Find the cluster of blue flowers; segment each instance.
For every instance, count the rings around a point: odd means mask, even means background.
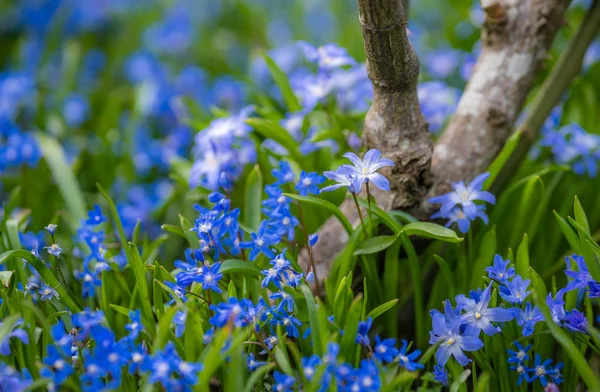
[[[488,223],[488,218],[485,205],[474,203],[477,201],[483,201],[491,204],[495,204],[496,198],[489,192],[482,190],[485,180],[490,176],[489,172],[476,176],[467,186],[463,181],[452,183],[452,191],[443,195],[433,197],[428,200],[433,204],[441,204],[440,210],[431,216],[432,219],[449,219],[445,227],[450,227],[455,222],[462,233],[468,232],[471,225],[471,222],[479,218],[486,224]]]
[[[486,268],[489,278],[493,281],[484,290],[472,291],[468,297],[462,294],[456,296],[456,308],[448,300],[444,302],[444,314],[435,309],[431,311],[433,326],[430,343],[439,345],[436,354],[437,366],[434,372],[435,379],[444,385],[448,385],[448,373],[443,368],[452,356],[461,366],[465,366],[471,361],[464,352],[477,351],[485,346],[479,334],[491,336],[501,332],[508,322],[514,320],[521,329],[521,335],[526,338],[534,333],[536,324],[544,322],[544,317],[537,305],[533,306],[527,299],[531,293],[528,289],[531,281],[518,275],[510,264],[510,260],[505,260],[499,255],[495,255],[493,265]],[[567,268],[565,272],[569,280],[565,288],[558,290],[555,294],[549,293],[546,300],[553,322],[573,333],[590,334],[588,321],[584,313],[575,308],[566,311],[563,297],[567,292],[575,291],[579,292],[578,297],[600,298],[600,283],[592,278],[583,257],[575,255],[566,258]],[[516,340],[517,351],[509,350],[511,369],[518,373],[518,385],[524,382],[531,383],[538,379],[544,387],[550,382],[559,385],[562,381],[562,362],[553,367],[551,358],[541,362],[540,356],[536,355],[533,367],[528,367],[530,344],[525,348]],[[491,290],[496,285],[504,306],[489,308]]]

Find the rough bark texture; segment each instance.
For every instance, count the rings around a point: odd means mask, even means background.
[[[468,180],[484,171],[498,154],[514,127],[515,121],[534,82],[534,78],[542,65],[557,31],[562,24],[565,11],[569,4],[569,0],[481,0],[486,17],[482,32],[482,50],[473,74],[460,100],[456,111],[435,147],[432,162],[432,173],[433,185],[429,194],[442,194],[449,190],[451,181]],[[425,198],[420,207],[420,217],[426,216],[432,211]]]
[[[392,192],[379,192],[373,188],[373,195],[382,209],[389,210],[394,206],[398,208],[408,208],[421,201],[429,188],[425,182],[428,178],[432,151],[432,144],[426,123],[420,110],[417,93],[417,87],[420,63],[417,55],[410,44],[407,36],[404,10],[400,0],[358,0],[359,16],[362,29],[367,61],[367,71],[374,88],[374,99],[371,107],[366,116],[363,134],[363,144],[368,148],[378,148],[386,158],[390,158],[395,162],[395,166],[384,173],[390,180]],[[319,276],[326,276],[335,255],[342,249],[348,237],[337,220],[329,220],[319,232],[320,239],[314,250],[314,256]],[[347,201],[340,207],[353,223],[359,219],[352,201]]]
[[[420,219],[428,219],[433,207],[427,203],[428,196],[448,192],[451,181],[469,180],[486,169],[496,156],[512,131],[516,119],[533,84],[535,77],[562,22],[569,0],[481,0],[487,18],[481,31],[483,48],[471,79],[466,87],[457,109],[431,155],[431,147],[426,125],[420,111],[416,92],[418,73],[418,59],[408,40],[404,23],[404,15],[400,0],[358,0],[360,17],[367,56],[367,68],[374,87],[374,101],[365,119],[364,140],[367,148],[379,148],[385,156],[395,160],[396,166],[388,174],[392,187],[392,192],[377,194],[377,202],[383,209],[400,208],[408,210]],[[347,237],[338,222],[332,218],[324,224],[314,256],[321,277],[326,276],[334,257],[345,245]],[[353,222],[357,219],[352,203],[346,202],[340,207]]]

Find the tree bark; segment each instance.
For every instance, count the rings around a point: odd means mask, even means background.
[[[543,64],[556,33],[563,23],[564,14],[570,1],[566,0],[481,0],[486,17],[482,32],[482,50],[473,73],[459,102],[457,109],[444,132],[436,144],[432,160],[432,187],[429,195],[440,194],[449,191],[451,181],[468,180],[486,170],[501,149],[513,130],[517,116],[521,112],[526,98],[533,86],[535,77]],[[425,197],[417,211],[421,218],[429,215],[435,207],[429,206]]]
[[[387,175],[393,188],[391,192],[379,192],[376,196],[379,206],[385,210],[402,208],[407,210],[420,219],[427,220],[435,208],[427,202],[429,196],[448,192],[452,181],[468,180],[486,170],[501,149],[510,134],[555,36],[562,23],[570,0],[481,0],[486,17],[482,30],[482,50],[471,78],[448,125],[431,154],[431,142],[420,110],[416,92],[419,66],[418,58],[407,38],[403,10],[400,0],[358,0],[360,18],[367,57],[367,68],[374,87],[374,101],[366,116],[363,138],[367,148],[379,148],[385,156],[395,161],[396,165]],[[329,218],[320,232],[320,240],[313,253],[320,276],[326,276],[334,257],[345,245],[347,238],[341,226],[334,218]],[[340,206],[353,222],[357,219],[352,203],[347,201]]]
[[[389,179],[392,192],[380,192],[374,189],[372,193],[380,207],[389,210],[393,206],[397,208],[408,208],[419,202],[427,194],[429,173],[432,151],[432,144],[427,125],[422,115],[418,101],[417,88],[420,64],[416,53],[410,44],[407,34],[404,11],[400,0],[358,0],[359,18],[361,23],[367,62],[367,71],[373,85],[374,95],[372,105],[366,115],[363,133],[363,144],[368,148],[378,148],[384,157],[392,159],[396,165],[384,172]],[[320,239],[313,252],[319,276],[326,276],[335,255],[342,249],[348,238],[338,221],[330,219],[319,232]],[[358,219],[357,212],[352,202],[347,200],[340,207],[353,223]]]

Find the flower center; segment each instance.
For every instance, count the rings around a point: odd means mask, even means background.
[[[311,181],[309,178],[305,178],[304,180],[303,178],[303,184],[304,186],[308,186],[311,185],[312,182]]]
[[[536,374],[539,376],[541,376],[545,374],[546,372],[544,367],[543,366],[539,366],[537,367],[536,368]]]
[[[258,239],[256,242],[256,243],[258,246],[262,246],[264,245],[264,241],[262,239]]]
[[[447,341],[447,345],[453,345],[456,341],[454,337],[450,337]]]
[[[475,315],[475,319],[477,320],[481,319],[482,316],[480,312],[476,312]]]

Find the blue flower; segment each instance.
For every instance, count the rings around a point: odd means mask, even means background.
[[[508,350],[507,351],[509,355],[508,362],[509,363],[523,364],[525,362],[529,360],[529,355],[526,353],[531,349],[532,345],[530,344],[524,347],[517,341],[512,343],[517,347],[518,351]]]
[[[463,181],[452,183],[453,191],[446,194],[430,198],[429,202],[433,204],[441,204],[440,213],[443,217],[448,217],[455,206],[461,206],[466,217],[470,220],[476,219],[478,211],[475,201],[483,201],[491,204],[495,204],[495,197],[489,192],[482,190],[483,184],[490,175],[489,173],[484,173],[476,177],[466,186]]]
[[[296,177],[290,165],[287,161],[279,161],[279,169],[272,169],[272,175],[278,180],[274,185],[278,186],[287,183],[294,183],[296,178]]]
[[[415,350],[411,353],[407,353],[408,347],[408,343],[406,340],[402,340],[403,345],[399,351],[398,356],[400,366],[404,366],[407,370],[413,372],[423,368],[424,366],[423,364],[416,362],[421,353],[421,350]]]
[[[575,254],[565,257],[566,264],[569,269],[565,270],[565,274],[572,279],[567,284],[564,291],[578,290],[576,289],[588,288],[589,284],[595,282],[588,270],[586,263],[583,257]],[[572,260],[577,267],[577,270],[572,269]]]
[[[499,295],[505,300],[513,304],[522,304],[527,296],[531,293],[527,289],[527,288],[531,282],[530,280],[524,280],[520,275],[516,275],[512,281],[507,281],[504,286],[500,286],[500,290]]]
[[[448,219],[444,227],[449,227],[456,223],[461,233],[466,233],[470,230],[471,221],[480,218],[487,226],[488,222],[488,217],[485,212],[486,208],[484,205],[477,205],[477,213],[475,218],[471,219],[466,216],[463,211],[460,207],[456,207],[451,211],[449,215],[445,216],[439,211],[431,215],[431,219],[437,219],[441,218]]]
[[[59,225],[53,224],[47,224],[49,225],[45,226],[46,231],[52,236],[54,235],[56,230],[58,226]]]
[[[239,246],[244,249],[251,249],[249,257],[250,260],[255,260],[261,251],[265,256],[272,258],[276,256],[271,250],[269,246],[279,243],[279,237],[273,233],[273,229],[269,226],[267,221],[262,221],[260,225],[257,233],[252,232],[251,236],[252,240],[250,241],[241,242]]]
[[[491,336],[500,331],[500,328],[493,325],[492,322],[506,322],[512,320],[514,316],[511,310],[499,307],[493,308],[488,308],[490,297],[490,293],[492,285],[490,283],[483,291],[478,301],[468,298],[463,295],[457,296],[456,302],[465,313],[461,317],[461,323],[467,324],[467,329],[465,333],[474,335],[481,330],[486,334]]]
[[[325,180],[324,177],[315,172],[307,173],[303,170],[300,174],[299,180],[296,184],[295,188],[302,196],[306,196],[310,193],[314,194],[318,194],[320,191],[318,185],[322,184]]]
[[[389,181],[381,174],[376,171],[382,168],[395,165],[392,160],[385,158],[381,158],[381,152],[376,149],[370,149],[364,156],[362,161],[356,154],[349,152],[343,155],[352,162],[353,165],[343,164],[338,170],[338,172],[352,177],[352,182],[355,193],[360,193],[363,183],[371,182],[379,188],[383,190],[390,190]]]
[[[318,241],[319,238],[318,233],[312,233],[314,234],[309,234],[308,238],[309,244],[310,247],[314,247]]]
[[[549,359],[542,362],[540,358],[539,354],[536,354],[533,368],[528,369],[528,372],[531,373],[531,377],[529,378],[529,382],[532,382],[539,378],[541,384],[545,387],[548,383],[548,378],[552,373],[552,369],[549,367],[553,360]]]
[[[222,291],[218,286],[219,281],[221,280],[223,275],[219,272],[221,263],[217,262],[210,266],[204,265],[202,268],[202,273],[197,276],[197,281],[201,283],[203,290],[212,290],[220,294]]]
[[[537,305],[534,307],[532,307],[531,303],[527,302],[524,309],[514,308],[515,315],[518,325],[522,327],[522,332],[523,336],[530,336],[534,331],[534,327],[536,323],[544,321],[544,318]]]
[[[141,314],[139,308],[135,311],[129,311],[129,316],[132,322],[126,325],[126,329],[130,332],[129,337],[132,339],[136,339],[139,335],[143,328],[141,320]]]
[[[302,50],[306,58],[311,62],[316,63],[321,71],[328,72],[345,66],[354,65],[356,62],[348,53],[346,49],[333,44],[327,44],[317,48],[304,41],[299,41],[298,45]]]
[[[296,381],[294,377],[285,374],[278,371],[275,371],[273,375],[275,383],[272,390],[279,392],[292,392]]]
[[[267,185],[265,188],[265,192],[268,196],[267,199],[262,201],[263,208],[263,212],[268,215],[282,211],[288,211],[291,199],[283,195],[283,191],[276,185]]]
[[[449,386],[448,372],[443,365],[436,364],[433,371],[434,380],[440,383],[445,386]]]
[[[561,289],[556,293],[555,298],[552,297],[552,293],[548,293],[546,299],[546,303],[549,307],[552,319],[556,324],[561,325],[565,317],[565,311],[564,307],[565,303],[563,297],[565,290]]]
[[[299,320],[290,314],[286,314],[284,310],[281,314],[276,315],[277,324],[283,325],[285,327],[287,335],[291,337],[295,338],[299,337],[299,333],[298,326],[300,326],[303,324]]]
[[[63,106],[63,114],[65,121],[69,127],[75,128],[80,126],[87,118],[89,110],[89,105],[87,99],[82,95],[77,93],[73,93],[68,96],[65,100]]]
[[[347,187],[349,192],[356,193],[354,189],[355,189],[353,182],[353,178],[349,175],[340,173],[338,168],[338,171],[327,171],[323,173],[325,177],[331,180],[336,181],[336,184],[324,187],[320,191],[320,193],[332,191],[339,189],[341,187]]]
[[[163,283],[172,290],[176,297],[180,299],[181,301],[185,302],[187,301],[186,292],[185,288],[184,288],[173,282],[168,281],[164,281]],[[172,297],[172,298],[170,302],[167,304],[171,305],[175,303],[175,299],[171,293],[168,294]]]
[[[398,356],[399,352],[395,346],[396,340],[392,338],[381,340],[377,334],[375,337],[376,342],[374,346],[373,353],[374,357],[383,363],[391,363]]]
[[[461,366],[465,366],[471,361],[466,356],[463,351],[476,351],[483,347],[483,342],[478,338],[479,331],[475,332],[461,334],[460,327],[461,318],[454,318],[448,325],[442,313],[432,313],[432,321],[433,329],[430,333],[430,344],[435,344],[440,343],[436,352],[436,360],[439,365],[444,366],[453,355]]]
[[[58,258],[62,254],[63,250],[58,244],[52,244],[51,246],[47,246],[43,248],[46,249],[48,253]]]
[[[54,288],[50,286],[45,283],[42,283],[41,287],[39,288],[38,292],[42,301],[48,301],[52,299],[54,297],[59,300],[59,296],[57,292]]]
[[[520,386],[524,380],[526,383],[530,383],[532,381],[528,374],[529,369],[525,367],[525,365],[521,363],[519,363],[513,366],[510,366],[510,369],[517,372],[518,376],[517,385]]]
[[[372,325],[372,321],[373,321],[371,317],[369,317],[366,321],[362,321],[358,323],[358,331],[356,337],[356,343],[365,347],[370,345],[370,340],[368,334],[369,331]]]
[[[380,390],[381,386],[381,382],[377,365],[372,360],[364,359],[361,362],[360,368],[349,374],[350,377],[354,376],[354,383],[350,387],[350,391],[358,390],[368,392],[375,392]]]
[[[266,364],[266,362],[262,361],[258,361],[255,357],[253,353],[249,353],[247,357],[247,366],[249,371],[252,372],[256,370],[257,368]]]
[[[24,322],[21,318],[14,323],[12,327],[0,342],[0,355],[9,356],[11,352],[10,347],[10,339],[15,338],[19,340],[24,344],[29,344],[29,336],[25,330],[18,327]],[[3,324],[0,320],[0,328]]]
[[[278,305],[275,306],[275,311],[280,312],[284,309],[289,313],[293,312],[294,308],[294,300],[292,296],[288,294],[284,291],[279,291],[270,295],[270,300],[275,300],[279,299],[281,300]]]
[[[268,336],[264,341],[265,344],[269,350],[272,350],[275,345],[279,343],[279,339],[274,335],[270,335],[272,336]]]
[[[0,384],[5,390],[9,391],[18,392],[25,391],[32,383],[31,375],[29,373],[27,369],[24,369],[22,373],[20,373],[11,366],[5,363],[0,363]]]
[[[68,377],[72,374],[74,369],[70,362],[64,359],[64,358],[54,345],[49,345],[47,349],[48,354],[43,360],[44,364],[48,366],[43,368],[40,373],[43,377],[50,378],[56,385],[60,385],[67,380]]]
[[[315,374],[319,365],[321,365],[321,360],[319,356],[314,354],[310,357],[306,357],[302,358],[302,370],[307,379],[307,380],[311,381]]]
[[[107,219],[103,214],[101,209],[99,205],[95,204],[93,210],[88,211],[88,219],[84,223],[90,226],[95,226],[100,224],[106,221]]]
[[[572,332],[578,332],[586,334],[589,334],[589,326],[588,321],[584,314],[576,309],[571,310],[565,313],[564,326]]]
[[[495,254],[492,267],[487,267],[486,270],[488,273],[488,277],[497,281],[503,284],[515,275],[515,271],[513,267],[508,267],[510,260],[504,260],[499,254]]]

